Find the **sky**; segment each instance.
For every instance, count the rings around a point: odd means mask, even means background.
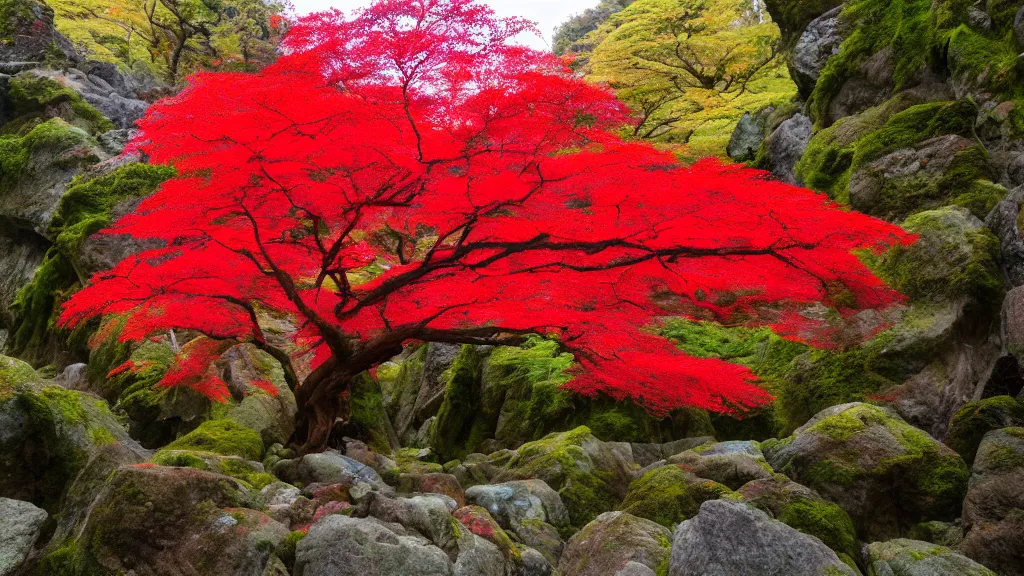
[[[598,4],[598,0],[485,0],[499,16],[521,16],[536,22],[540,31],[544,37],[525,36],[520,40],[524,43],[538,49],[549,50],[553,29],[572,15]],[[299,15],[335,7],[345,12],[368,5],[371,0],[291,0]]]

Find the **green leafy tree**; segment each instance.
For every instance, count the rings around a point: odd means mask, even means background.
[[[753,0],[639,0],[614,15],[579,43],[594,45],[592,52],[581,55],[578,66],[591,80],[607,82],[639,116],[633,136],[675,143],[689,143],[700,131],[719,135],[712,152],[721,152],[733,124],[744,112],[787,101],[793,96],[794,88],[779,54],[779,30]]]

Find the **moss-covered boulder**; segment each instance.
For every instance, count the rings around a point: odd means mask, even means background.
[[[392,425],[384,404],[381,388],[377,381],[368,374],[364,373],[354,378],[350,388],[350,413],[346,428],[347,435],[358,438],[365,438],[369,447],[379,453],[388,454],[400,448],[400,441]],[[291,410],[292,421],[295,412]]]
[[[613,509],[624,496],[632,478],[633,461],[628,444],[600,442],[585,426],[571,431],[552,434],[540,440],[525,444],[510,454],[495,453],[501,470],[493,480],[499,482],[510,480],[537,478],[543,480],[558,492],[569,513],[570,522],[573,527],[581,527],[601,513]]]
[[[282,365],[268,353],[250,344],[241,344],[228,350],[217,361],[225,376],[225,381],[233,394],[223,417],[257,432],[265,445],[288,442],[294,430],[296,416],[298,409],[294,395],[288,384]]]
[[[846,564],[855,565],[860,555],[860,546],[852,520],[844,510],[835,504],[827,501],[811,489],[791,481],[783,475],[776,475],[770,478],[752,481],[741,487],[737,492],[746,503],[765,511],[774,518],[806,534],[816,537],[835,552]]]
[[[0,134],[0,216],[21,226],[34,230],[41,235],[46,234],[52,216],[72,177],[84,167],[99,161],[104,155],[88,132],[74,126],[59,118],[54,118],[26,130],[22,135]]]
[[[671,529],[681,522],[696,515],[702,503],[708,500],[726,497],[735,497],[735,493],[726,486],[713,481],[698,477],[691,472],[685,470],[683,466],[670,464],[650,471],[631,483],[624,499],[619,509],[634,516],[650,520]]]
[[[957,136],[967,140],[972,138],[977,106],[968,100],[929,102],[926,96],[913,92],[898,94],[878,105],[852,116],[843,118],[833,125],[819,131],[812,137],[803,156],[795,167],[796,176],[804,185],[826,193],[838,202],[851,202],[851,176],[860,174],[859,179],[873,177],[870,166],[881,158],[904,149],[904,156],[917,155],[911,150],[922,143],[938,137]],[[957,149],[947,150],[938,145],[933,152],[947,156],[947,167],[959,168],[948,172],[949,181],[941,181],[948,174],[945,169],[932,177],[935,186],[924,194],[911,186],[882,190],[886,183],[884,179],[876,184],[873,179],[862,186],[868,186],[858,199],[858,206],[878,214],[907,214],[914,209],[957,197],[966,192],[952,185],[990,176],[987,159],[982,150],[979,164],[972,166],[967,164],[968,156],[963,156],[953,165]],[[902,172],[891,174],[912,176],[919,167],[908,161]],[[883,165],[898,166],[898,155],[876,167],[884,173]]]
[[[892,541],[871,543],[864,548],[870,576],[878,576],[890,574],[894,576],[908,576],[924,573],[936,576],[996,576],[996,573],[949,548],[925,542],[906,539],[897,539]]]
[[[991,431],[985,435],[979,447],[972,467],[969,487],[964,504],[963,523],[967,533],[959,548],[966,555],[1000,574],[1019,575],[1024,573],[1024,494],[1021,490],[1021,483],[1024,478],[1024,428],[1017,427]]]
[[[613,574],[658,573],[667,574],[671,540],[671,535],[668,529],[654,522],[623,512],[608,512],[600,515],[585,526],[568,541],[558,566],[559,572],[564,576],[603,576]]]
[[[955,414],[945,442],[960,454],[968,465],[973,463],[977,450],[984,436],[989,432],[997,429],[1024,425],[1024,404],[1009,396],[997,396],[968,403]]]
[[[762,442],[766,457],[775,470],[812,489],[844,509],[852,517],[860,538],[870,541],[902,536],[915,524],[928,520],[948,520],[958,516],[967,485],[968,470],[960,456],[922,431],[909,425],[891,411],[863,403],[853,403],[825,409],[787,439]]]
[[[0,6],[0,62],[49,62],[55,64],[62,64],[74,61],[80,58],[71,42],[56,30],[54,23],[54,12],[46,3],[36,0],[5,0]]]
[[[40,564],[41,573],[67,575],[138,573],[158,574],[187,573],[202,575],[232,574],[262,576],[273,552],[288,534],[288,529],[257,510],[245,508],[256,504],[253,496],[230,477],[186,467],[166,467],[144,464],[117,469],[94,503],[76,538],[68,539],[58,547],[51,545]]]
[[[208,452],[225,456],[235,456],[252,461],[261,461],[264,450],[263,442],[258,432],[229,419],[217,419],[204,422],[194,430],[175,440],[166,446],[164,450],[186,450]]]
[[[915,214],[904,221],[902,225],[907,231],[920,235],[914,244],[893,247],[875,259],[868,257],[869,264],[888,284],[916,301],[933,301],[941,299],[971,298],[990,307],[996,307],[1001,300],[1003,288],[998,262],[999,256],[999,243],[995,236],[976,218],[963,208],[945,207]]]
[[[26,364],[11,358],[0,356],[0,440],[0,495],[35,503],[53,512],[68,486],[91,460],[103,451],[116,463],[144,461],[150,454],[130,438],[103,401],[93,396],[46,383]]]
[[[672,576],[694,576],[708,573],[708,567],[713,567],[717,574],[784,574],[796,576],[856,576],[859,572],[841,561],[836,554],[818,539],[802,533],[770,517],[764,512],[741,502],[726,500],[709,500],[702,505],[698,515],[682,523],[674,532],[668,574]]]

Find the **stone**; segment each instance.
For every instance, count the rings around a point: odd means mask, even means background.
[[[377,493],[372,493],[368,500],[367,514],[379,520],[400,525],[413,533],[421,535],[433,544],[451,555],[456,550],[460,534],[453,523],[452,512],[456,511],[456,504],[451,499],[438,495],[426,495],[393,498]]]
[[[840,561],[836,554],[819,540],[798,531],[741,502],[711,500],[703,504],[697,516],[680,524],[673,534],[668,576],[721,576],[765,574],[784,574],[788,576],[859,576],[857,571]]]
[[[44,383],[26,363],[0,356],[0,494],[21,500],[31,501],[53,512],[68,487],[89,463],[102,452],[111,469],[120,464],[142,462],[152,455],[131,438],[103,401],[91,395]]]
[[[288,529],[261,512],[245,507],[257,505],[257,498],[229,477],[191,468],[166,467],[144,464],[117,468],[90,506],[76,537],[65,540],[59,548],[50,547],[41,561],[41,573],[59,573],[58,569],[69,570],[67,563],[75,559],[81,574],[136,572],[158,576],[185,573],[207,576],[226,574],[241,576],[262,576],[274,550],[288,534]]]
[[[114,83],[120,88],[120,92],[103,78],[73,68],[65,71],[55,70],[35,70],[33,73],[56,80],[60,84],[73,90],[119,129],[134,129],[137,121],[143,117],[150,104],[137,98],[136,94],[127,85],[128,81],[123,79]],[[115,67],[112,72],[118,73]],[[109,75],[109,69],[104,73]]]
[[[352,485],[358,482],[367,483],[378,489],[390,491],[390,487],[387,486],[375,470],[334,450],[328,450],[321,453],[311,453],[296,459],[288,459],[277,462],[273,468],[273,473],[283,480],[292,483],[310,484],[314,483],[325,484],[337,484],[344,483]]]
[[[731,136],[726,148],[727,153],[730,158],[738,162],[753,160],[764,139],[765,123],[765,116],[760,114],[755,115],[745,111],[738,122]]]
[[[630,563],[639,564],[651,570],[657,570],[669,559],[670,531],[659,524],[622,512],[608,512],[600,515],[570,539],[558,565],[559,572],[564,576],[604,576],[616,574]]]
[[[796,114],[783,122],[767,137],[767,163],[766,168],[779,180],[789,184],[799,184],[794,172],[796,164],[803,155],[812,134],[812,123],[810,119],[802,114]]]
[[[223,380],[227,383],[237,404],[232,406],[226,414],[227,418],[258,432],[265,445],[287,442],[294,431],[296,416],[298,411],[295,398],[285,379],[284,371],[279,362],[267,353],[250,344],[240,344],[226,351],[217,361],[224,374]],[[252,385],[256,381],[270,382],[277,393],[272,395]]]
[[[1024,184],[1011,191],[985,218],[985,224],[999,240],[1000,248],[1000,265],[1011,286],[1016,287],[1024,285],[1024,239],[1017,225],[1018,217],[1024,204]],[[1018,306],[1017,300],[1013,300],[1008,306]],[[1024,161],[1024,153],[1020,156]],[[1022,298],[1018,295],[1013,298]]]
[[[944,135],[922,141],[912,147],[900,149],[886,154],[855,170],[850,177],[849,190],[850,205],[859,211],[891,221],[898,221],[910,214],[924,210],[936,208],[949,202],[953,196],[964,192],[960,184],[952,187],[945,183],[950,173],[966,164],[977,170],[977,163],[985,164],[986,154],[983,147],[974,140],[955,135]]]
[[[397,534],[386,525],[372,518],[355,518],[339,515],[331,515],[322,519],[311,527],[307,535],[296,546],[295,576],[453,576],[453,568],[450,559],[441,549],[427,543],[420,538]]]
[[[988,432],[1002,428],[1024,426],[1024,404],[1009,396],[996,396],[971,402],[964,406],[954,417],[946,438],[946,443],[960,454],[969,466],[974,460],[975,454],[983,438]]]
[[[746,503],[768,513],[773,518],[808,535],[818,538],[848,564],[860,557],[860,546],[852,520],[844,510],[835,504],[827,501],[811,489],[796,483],[780,474],[768,479],[753,480],[739,489],[738,493]]]
[[[1008,291],[1004,298],[1001,313],[1001,328],[1004,344],[1008,352],[1020,361],[1024,359],[1024,287],[1018,286]]]
[[[635,516],[656,522],[670,529],[675,527],[678,523],[695,515],[704,501],[728,496],[733,494],[729,488],[714,481],[699,477],[680,464],[668,464],[649,471],[631,484],[621,504],[619,509]]]
[[[40,65],[55,53],[70,61],[77,61],[80,57],[69,40],[57,31],[54,25],[54,12],[46,3],[35,0],[12,0],[5,3],[4,10],[0,15],[5,21],[4,35],[0,35],[0,63],[4,63],[7,67],[0,67],[0,73],[18,72],[17,64]]]
[[[885,540],[902,536],[915,524],[929,520],[949,520],[958,516],[967,486],[968,469],[960,456],[922,431],[909,425],[891,410],[862,403],[850,403],[824,409],[786,439],[765,441],[762,446],[768,461],[775,470],[814,490],[827,500],[836,503],[850,515],[860,537],[867,541]]]
[[[991,431],[985,435],[980,444],[972,468],[969,486],[963,506],[963,522],[966,534],[959,548],[965,555],[1004,576],[1019,576],[1024,574],[1024,493],[1020,488],[1024,478],[1024,428],[1016,427]]]
[[[849,32],[843,24],[840,15],[843,6],[838,6],[811,21],[801,35],[794,48],[790,58],[790,67],[791,75],[798,88],[801,96],[805,99],[809,97],[827,61],[839,51],[840,46]]]
[[[453,511],[452,516],[460,525],[473,534],[483,538],[494,544],[506,558],[513,558],[519,554],[517,546],[507,532],[503,530],[490,514],[484,509],[478,506],[468,505]],[[554,556],[557,563],[557,555],[561,553],[561,541],[558,541],[558,546]],[[524,540],[527,545],[531,544]],[[528,521],[527,525],[532,524]]]
[[[571,525],[579,528],[602,512],[609,510],[623,498],[632,480],[635,463],[628,443],[603,442],[594,437],[588,428],[582,426],[570,431],[553,433],[537,441],[526,443],[513,452],[501,452],[490,455],[501,469],[492,480],[498,483],[514,480],[540,479],[557,491],[568,512]]]
[[[531,548],[527,548],[521,551],[522,559],[522,566],[519,576],[552,576],[554,569],[549,560],[537,550]]]
[[[996,576],[996,573],[949,548],[921,541],[905,539],[896,539],[891,541],[870,543],[865,548],[865,556],[871,573],[880,576]]]
[[[753,480],[770,478],[773,472],[756,442],[750,441],[729,441],[698,447],[668,458],[668,463],[679,465],[699,477],[709,479],[734,490]]]
[[[459,546],[458,555],[453,567],[454,576],[504,576],[512,572],[512,563],[499,549],[496,545],[485,539],[474,534],[469,534],[464,537],[459,538]]]
[[[43,523],[47,520],[48,514],[43,510],[28,502],[8,499],[0,497],[0,562],[0,576],[13,576],[35,545],[39,537]]]
[[[512,481],[499,484],[473,486],[466,491],[466,497],[469,503],[486,509],[504,529],[514,529],[526,521],[540,521],[559,526],[568,524],[569,518],[568,513],[558,494],[542,480],[530,480]]]
[[[445,473],[404,473],[399,475],[397,487],[399,493],[432,493],[445,495],[456,501],[460,507],[465,505],[467,501],[466,495],[458,481],[454,475]]]

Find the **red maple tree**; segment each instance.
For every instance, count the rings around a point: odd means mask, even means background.
[[[617,135],[631,117],[610,91],[575,78],[560,59],[514,44],[513,37],[532,28],[525,20],[497,18],[484,4],[469,0],[381,0],[349,19],[336,11],[307,17],[291,27],[278,62],[257,73],[207,73],[192,77],[185,91],[150,108],[135,144],[152,162],[172,164],[180,174],[106,232],[163,242],[98,275],[67,303],[60,322],[67,327],[101,315],[127,315],[120,339],[132,342],[169,329],[192,329],[207,337],[187,346],[166,384],[193,386],[217,398],[225,388],[205,368],[230,342],[249,341],[268,350],[286,365],[304,352],[312,355],[312,370],[295,387],[301,413],[296,440],[311,449],[324,444],[351,378],[400,352],[411,341],[513,345],[534,332],[556,337],[578,360],[578,372],[567,388],[580,393],[632,398],[656,414],[689,405],[716,411],[743,409],[771,401],[748,369],[722,361],[690,357],[651,330],[666,315],[749,325],[768,325],[784,336],[828,346],[830,306],[834,319],[890,305],[902,299],[861,264],[851,251],[882,248],[912,239],[896,226],[836,207],[820,194],[769,180],[764,173],[707,160],[688,167],[650,145],[624,141]],[[284,317],[296,326],[288,352],[269,343],[264,331],[267,319]]]

